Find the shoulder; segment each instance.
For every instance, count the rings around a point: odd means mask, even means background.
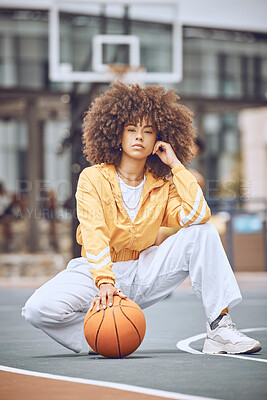
[[[80,187],[84,185],[92,184],[92,183],[94,180],[95,170],[95,166],[91,166],[83,169],[80,174],[78,180],[78,187]]]
[[[101,164],[95,164],[95,165],[84,168],[80,174],[79,179],[80,182],[87,182],[93,184],[94,186],[98,186],[101,182],[108,180],[109,180],[109,173],[113,166],[103,163]]]
[[[86,167],[82,170],[79,177],[82,178],[87,179],[85,178],[89,179],[95,175],[96,175],[97,171],[97,165],[91,165],[93,166]]]
[[[109,166],[108,165],[103,163],[104,164],[97,164],[84,168],[80,174],[80,177],[90,179],[92,179],[99,176],[105,175],[105,173],[108,169]]]

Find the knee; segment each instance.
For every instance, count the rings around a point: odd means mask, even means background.
[[[34,327],[41,328],[46,325],[56,324],[63,323],[72,318],[73,314],[73,310],[66,308],[66,305],[59,301],[54,299],[43,298],[43,296],[38,297],[38,294],[32,296],[26,303],[22,310],[22,315],[27,322],[31,323]]]
[[[211,234],[216,234],[217,232],[217,231],[216,227],[212,224],[208,222],[207,222],[203,224],[195,225],[197,226],[203,231],[207,232]]]
[[[194,225],[190,225],[188,228],[193,229],[191,230],[197,231],[203,236],[213,237],[217,237],[218,236],[218,232],[216,227],[212,224],[208,222],[207,222],[203,224]]]
[[[30,298],[22,309],[22,315],[25,319],[25,320],[31,324],[35,327],[38,328],[42,325],[43,319],[43,315],[42,308],[38,301],[33,300],[35,299]]]

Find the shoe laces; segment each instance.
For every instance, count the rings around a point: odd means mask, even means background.
[[[233,329],[233,332],[237,335],[241,337],[246,337],[246,335],[241,332],[237,329],[235,324],[232,322],[231,323],[226,325],[229,327],[232,331]]]

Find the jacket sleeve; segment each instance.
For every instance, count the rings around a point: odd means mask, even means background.
[[[90,166],[82,171],[79,177],[76,194],[77,206],[77,214],[80,226],[82,241],[92,276],[97,287],[102,283],[110,283],[115,284],[115,276],[112,270],[112,264],[110,254],[110,234],[105,219],[98,191],[90,179],[88,171]]]
[[[168,200],[162,223],[162,226],[177,227],[177,226],[184,227],[195,224],[201,224],[207,222],[210,218],[211,214],[201,189],[197,182],[195,177],[182,165],[179,165],[172,169],[173,177],[173,185],[170,185]]]

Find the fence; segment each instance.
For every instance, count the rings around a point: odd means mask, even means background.
[[[217,199],[211,198],[207,200],[212,212],[212,217],[211,222],[217,227],[230,262],[235,271],[267,271],[267,200],[259,200],[247,201],[238,199]],[[44,254],[53,252],[71,257],[72,241],[71,214],[66,218],[61,218],[58,212],[53,232],[51,230],[51,221],[46,218],[39,218],[38,223],[39,236],[38,240],[39,246],[39,252]],[[10,240],[6,241],[2,223],[0,225],[0,253],[29,253],[27,235],[25,235],[29,221],[24,218],[14,218],[11,223]]]
[[[255,199],[247,201],[240,199],[207,199],[212,211],[212,221],[217,227],[230,262],[235,271],[267,271],[267,199]]]

